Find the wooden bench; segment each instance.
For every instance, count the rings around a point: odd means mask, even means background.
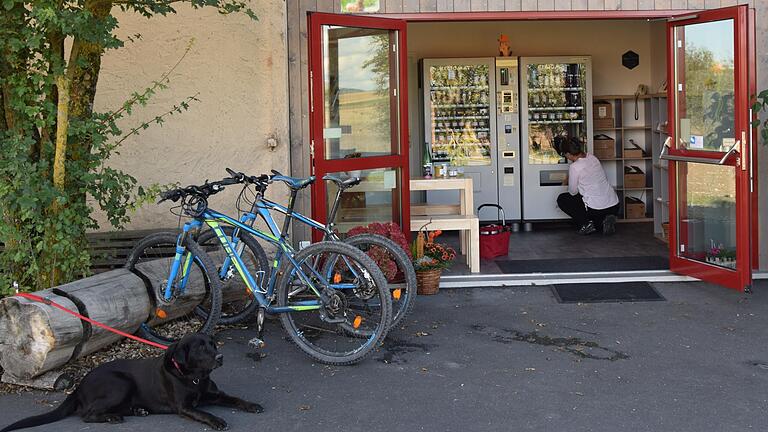
[[[467,263],[472,273],[476,273],[480,271],[479,241],[479,218],[474,215],[434,215],[432,216],[412,216],[410,226],[411,231],[417,231],[423,226],[428,223],[428,230],[436,230],[451,231],[456,230],[460,231],[461,252],[466,255]]]

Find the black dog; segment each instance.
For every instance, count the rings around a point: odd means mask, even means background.
[[[198,406],[207,404],[226,406],[254,413],[263,412],[262,406],[220,392],[209,376],[212,370],[222,365],[222,355],[218,353],[215,343],[210,336],[191,333],[177,343],[170,346],[163,357],[137,360],[117,360],[99,366],[84,377],[79,387],[51,412],[21,420],[1,430],[3,432],[51,423],[76,413],[86,422],[100,422],[119,423],[123,421],[124,416],[175,413],[206,424],[216,430],[225,430],[228,426],[224,420],[199,409]]]

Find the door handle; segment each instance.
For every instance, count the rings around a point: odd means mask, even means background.
[[[725,165],[728,159],[735,154],[740,154],[739,150],[742,144],[742,140],[739,140],[724,154],[722,158],[718,160],[700,157],[690,157],[674,155],[670,155],[668,152],[670,147],[669,146],[670,138],[667,138],[663,146],[659,159],[665,160],[708,164],[715,165]],[[742,165],[742,169],[746,166]]]

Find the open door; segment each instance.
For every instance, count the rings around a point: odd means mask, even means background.
[[[751,235],[752,211],[752,180],[751,175],[752,147],[750,128],[748,6],[737,6],[703,12],[671,20],[668,24],[668,64],[670,137],[663,147],[662,158],[668,161],[670,185],[670,262],[672,271],[739,290],[749,291],[752,279]]]
[[[326,174],[361,177],[362,183],[343,193],[335,227],[342,233],[357,225],[393,221],[408,230],[410,223],[409,200],[406,28],[406,21],[362,16],[313,13],[309,15],[310,134],[314,174],[318,179],[313,186],[312,206],[314,219],[324,222],[337,193],[335,186],[320,180]],[[314,239],[318,240],[318,233],[314,233]]]

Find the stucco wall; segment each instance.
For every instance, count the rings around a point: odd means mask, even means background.
[[[170,76],[170,88],[157,94],[147,106],[136,109],[133,116],[122,124],[125,130],[165,112],[188,96],[200,94],[187,112],[169,117],[163,126],[154,126],[125,141],[119,154],[110,160],[110,165],[124,170],[137,178],[140,184],[177,182],[184,185],[219,179],[225,175],[225,167],[252,173],[262,173],[274,169],[289,172],[286,8],[284,0],[258,0],[250,3],[260,20],[254,21],[243,14],[222,15],[213,9],[193,10],[182,5],[177,15],[147,19],[134,14],[117,14],[120,24],[119,34],[124,38],[138,33],[142,38],[105,55],[95,103],[97,110],[115,109],[135,91],[141,91],[173,66],[183,54],[190,40],[194,40],[191,51]],[[168,212],[170,205],[165,203],[160,205],[148,204],[133,214],[130,229],[154,228],[176,226],[179,219]],[[238,187],[231,187],[211,199],[211,205],[220,210],[233,210]],[[286,190],[276,185],[271,192],[272,197],[283,200]],[[272,135],[279,142],[276,151],[269,150],[265,140]],[[99,216],[103,229],[110,229],[103,216]]]

